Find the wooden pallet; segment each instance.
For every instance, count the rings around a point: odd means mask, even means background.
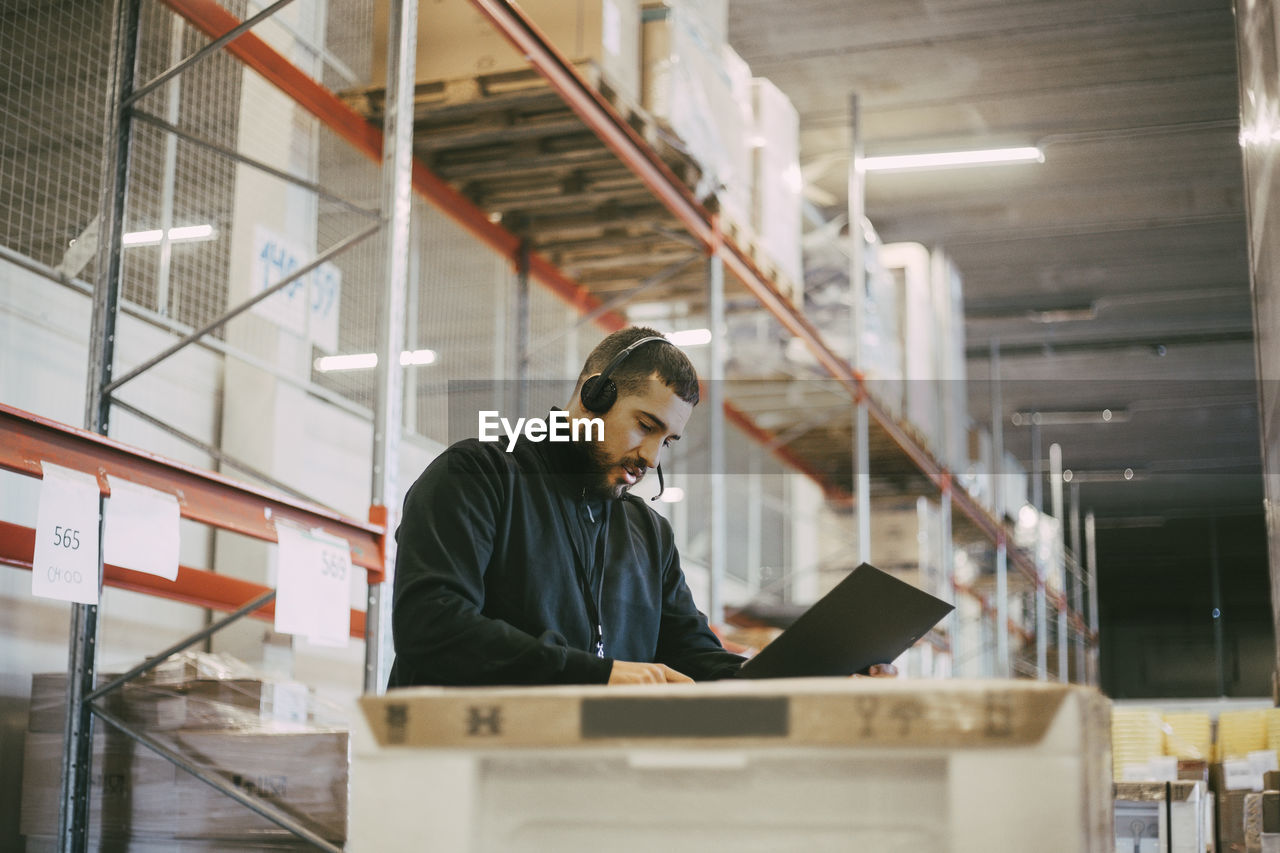
[[[508,230],[528,240],[530,246],[602,299],[627,290],[701,251],[678,220],[532,69],[416,83],[414,95],[414,153],[431,169]],[[579,72],[690,190],[697,187],[702,171],[667,127],[618,92],[594,63],[578,63]],[[696,263],[646,290],[644,299],[679,299],[698,306],[706,300],[706,266]],[[341,97],[370,121],[381,122],[385,108],[385,89],[348,90]],[[744,223],[730,223],[725,233],[752,258],[760,257],[754,238]],[[726,280],[731,296],[740,293],[735,278]]]

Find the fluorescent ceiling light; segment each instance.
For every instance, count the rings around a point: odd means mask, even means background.
[[[1026,162],[1044,163],[1044,155],[1037,146],[907,155],[864,157],[859,161],[863,172],[939,169],[969,166]]]
[[[402,351],[400,358],[400,363],[403,366],[416,365],[426,365],[434,363],[437,357],[437,353],[433,350],[427,349],[422,349],[411,351]]]
[[[712,339],[712,334],[710,330],[705,328],[693,329],[669,333],[665,336],[670,342],[678,346],[695,346],[708,344]]]
[[[215,234],[213,227],[207,224],[169,228],[168,236],[169,242],[188,242],[209,240],[214,238]],[[124,233],[121,243],[126,246],[147,246],[160,244],[165,233],[160,229]]]
[[[320,372],[328,372],[349,370],[368,369],[376,367],[378,360],[376,353],[352,354],[320,357],[315,360],[314,365],[316,370]]]
[[[376,367],[378,363],[377,353],[359,353],[343,355],[319,357],[315,360],[314,366],[317,371],[322,372],[369,369]],[[433,364],[437,359],[436,351],[428,349],[422,349],[411,351],[402,351],[399,361],[402,366]]]

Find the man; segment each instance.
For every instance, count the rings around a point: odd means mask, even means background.
[[[573,442],[519,440],[508,450],[507,442],[458,441],[432,462],[407,493],[399,531],[393,604],[393,632],[396,654],[389,687],[415,685],[681,682],[734,676],[744,659],[725,651],[695,606],[682,572],[669,523],[628,491],[660,462],[663,449],[680,438],[698,400],[698,377],[686,356],[652,329],[636,327],[608,335],[588,357],[567,410],[569,420],[600,418],[604,435],[583,430]],[[610,382],[616,387],[616,398],[609,401]]]

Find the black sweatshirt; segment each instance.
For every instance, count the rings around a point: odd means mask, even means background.
[[[393,601],[393,634],[396,656],[388,686],[606,683],[614,660],[663,663],[699,681],[734,676],[744,659],[725,651],[696,608],[684,578],[669,523],[636,497],[591,502],[584,496],[581,452],[573,444],[521,441],[508,453],[505,442],[485,443],[472,439],[454,444],[429,465],[407,493],[399,529]],[[603,658],[595,653],[602,634]]]

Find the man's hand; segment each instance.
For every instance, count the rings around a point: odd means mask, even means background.
[[[607,684],[682,683],[692,683],[693,679],[662,664],[614,660]]]
[[[854,678],[861,677],[884,678],[894,678],[898,676],[898,670],[891,664],[876,664],[869,667],[865,673],[859,674],[855,674]]]

